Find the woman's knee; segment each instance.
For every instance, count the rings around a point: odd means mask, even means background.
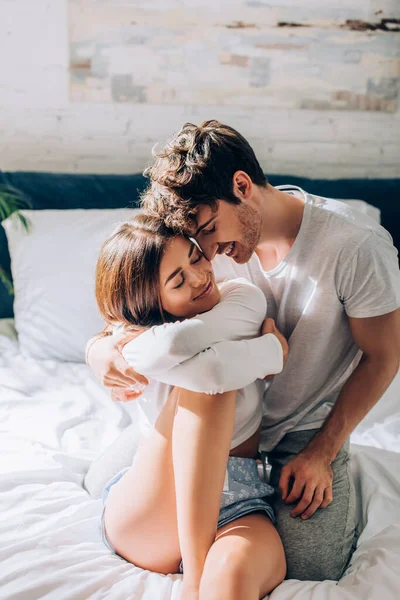
[[[229,582],[233,586],[241,582],[254,580],[255,574],[254,565],[248,548],[243,544],[237,542],[230,547],[226,544],[224,548],[211,548],[206,560],[202,581],[202,587],[207,586],[211,589],[218,586],[219,581]]]
[[[285,579],[286,571],[286,560],[282,542],[275,528],[270,521],[261,515],[255,514],[240,519],[236,522],[223,528],[207,556],[205,572],[205,581],[210,589],[217,586],[219,581],[230,581],[233,589],[243,589],[244,582],[249,589],[256,590],[260,598],[269,593]]]
[[[261,593],[262,598],[273,591],[274,589],[284,581],[286,576],[287,570],[286,560],[283,552],[277,559],[272,569],[268,571],[268,573],[265,577],[260,587]]]

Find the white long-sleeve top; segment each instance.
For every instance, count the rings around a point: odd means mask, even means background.
[[[124,346],[122,353],[125,359],[135,370],[148,378],[149,383],[142,396],[135,400],[139,406],[141,430],[145,436],[154,424],[174,386],[205,393],[214,394],[237,389],[235,424],[231,447],[236,447],[253,435],[261,423],[263,394],[266,386],[264,379],[266,375],[279,373],[283,366],[283,353],[281,344],[274,334],[260,335],[260,328],[266,316],[267,306],[264,294],[254,285],[242,278],[219,283],[221,300],[214,308],[193,318],[152,327]],[[117,325],[113,331],[119,330]]]

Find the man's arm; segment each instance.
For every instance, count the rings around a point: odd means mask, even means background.
[[[112,335],[112,326],[109,324],[105,323],[105,326],[103,330],[99,333],[90,338],[86,345],[85,352],[85,361],[88,365],[89,367],[88,357],[89,359],[89,353],[92,346],[97,340],[101,339],[110,335]]]
[[[124,401],[136,399],[141,394],[141,389],[148,384],[147,378],[135,371],[125,360],[122,355],[121,351],[124,345],[134,339],[141,334],[143,330],[123,332],[112,335],[112,325],[106,324],[104,330],[89,340],[86,346],[86,362],[92,371],[95,377],[105,386],[110,388],[112,399]]]
[[[344,385],[329,416],[321,429],[301,453],[282,469],[280,484],[283,499],[289,504],[301,499],[292,512],[292,516],[310,517],[319,508],[325,508],[332,500],[332,473],[331,464],[343,444],[350,434],[382,396],[398,372],[400,361],[400,308],[387,314],[370,318],[349,318],[350,329],[355,342],[363,353],[362,357],[357,367]],[[290,478],[294,479],[292,490],[288,494]]]

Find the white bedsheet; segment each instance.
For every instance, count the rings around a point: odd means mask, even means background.
[[[180,598],[180,576],[163,576],[141,570],[110,555],[102,543],[99,530],[100,500],[92,500],[82,486],[83,478],[92,460],[111,443],[130,422],[131,417],[123,406],[110,401],[106,392],[94,379],[85,365],[25,359],[19,354],[17,342],[0,333],[0,598],[10,600],[78,600],[86,598],[120,600],[174,600]],[[270,595],[271,600],[394,600],[400,597],[400,453],[400,381],[398,377],[385,396],[353,436],[352,465],[358,491],[361,537],[349,569],[340,583],[286,581]]]

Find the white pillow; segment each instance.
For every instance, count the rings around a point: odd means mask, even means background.
[[[2,223],[7,235],[15,294],[14,303],[15,326],[18,334],[21,353],[26,356],[42,359],[55,359],[63,361],[83,362],[85,346],[89,338],[104,328],[104,322],[98,311],[94,293],[95,277],[95,268],[100,247],[117,223],[138,213],[138,209],[80,209],[76,210],[25,210],[20,212],[31,222],[28,234],[15,217],[10,217]]]

